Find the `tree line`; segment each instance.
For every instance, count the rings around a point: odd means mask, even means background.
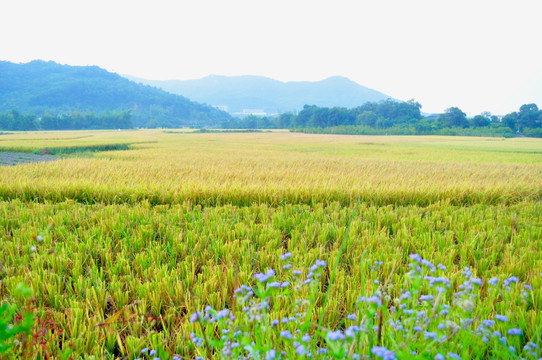
[[[129,129],[133,127],[130,111],[115,111],[98,114],[94,112],[80,112],[76,111],[65,113],[53,114],[45,113],[40,116],[32,114],[24,114],[14,110],[0,113],[0,130],[15,131],[54,130],[72,130],[95,129]]]
[[[513,112],[502,117],[495,116],[487,112],[468,118],[464,112],[457,107],[448,108],[443,114],[432,116],[423,116],[420,110],[422,105],[413,100],[402,102],[389,99],[381,102],[368,102],[358,107],[350,109],[339,107],[330,108],[307,105],[298,113],[285,113],[273,118],[253,116],[248,116],[242,119],[234,119],[222,123],[223,128],[238,128],[259,129],[286,128],[298,132],[346,134],[433,135],[501,136],[512,136],[521,135],[537,137],[542,137],[542,110],[539,110],[536,104],[526,104],[521,106],[518,112]]]
[[[420,110],[422,105],[413,100],[405,102],[387,100],[380,102],[368,102],[358,107],[350,109],[339,107],[330,108],[307,105],[298,113],[284,113],[275,117],[265,117],[250,115],[243,118],[231,118],[221,123],[220,127],[227,129],[288,129],[298,132],[314,133],[394,135],[456,135],[479,136],[503,136],[507,137],[521,135],[536,137],[542,137],[542,111],[534,104],[523,104],[518,111],[510,113],[502,117],[498,117],[486,112],[469,119],[461,109],[454,107],[449,108],[442,114],[434,116],[423,116]],[[0,113],[0,130],[14,131],[21,130],[66,130],[89,129],[124,129],[133,128],[131,111],[116,111],[100,113],[75,111],[56,114],[44,113],[40,116],[21,113],[15,110]],[[164,124],[150,122],[146,127],[164,127]]]

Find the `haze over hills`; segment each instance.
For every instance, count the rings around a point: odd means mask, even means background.
[[[260,109],[269,114],[300,111],[305,104],[326,107],[342,107],[351,108],[359,106],[366,102],[376,102],[390,98],[387,95],[360,85],[344,77],[337,76],[314,82],[305,81],[297,82],[283,82],[260,76],[226,76],[212,75],[196,80],[149,80],[123,75],[129,79],[144,84],[158,87],[169,92],[185,96],[193,100],[211,105],[227,106],[227,111],[232,114],[241,113],[246,109]]]
[[[77,66],[61,65],[52,61],[46,62],[37,60],[22,64],[0,61],[0,112],[12,110],[40,115],[46,112],[50,114],[60,114],[73,111],[102,113],[110,111],[129,111],[134,125],[138,127],[147,126],[177,127],[184,126],[218,126],[221,122],[229,120],[231,116],[227,113],[203,104],[196,103],[182,96],[169,93],[163,90],[133,82],[117,74],[109,72],[96,66]]]

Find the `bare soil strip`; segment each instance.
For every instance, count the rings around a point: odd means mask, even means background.
[[[52,155],[39,155],[26,153],[14,152],[0,152],[0,166],[12,166],[25,163],[36,162],[53,161],[57,159],[57,157]]]

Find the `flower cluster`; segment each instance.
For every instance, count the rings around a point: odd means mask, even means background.
[[[253,286],[243,285],[234,291],[238,309],[234,315],[231,309],[214,310],[208,305],[203,311],[193,313],[189,320],[196,325],[190,337],[199,358],[220,352],[220,357],[228,359],[299,359],[303,358],[326,359],[392,359],[417,356],[438,359],[459,359],[473,349],[465,348],[465,344],[478,347],[492,356],[503,357],[510,355],[536,358],[541,354],[535,341],[528,341],[525,331],[512,322],[513,313],[493,313],[480,305],[483,286],[488,286],[495,292],[510,292],[513,286],[520,286],[520,279],[514,276],[504,279],[492,278],[485,282],[466,267],[461,271],[461,283],[444,276],[447,267],[442,264],[435,265],[417,254],[410,254],[410,271],[393,283],[376,279],[371,280],[373,291],[358,298],[356,309],[345,314],[337,329],[327,329],[314,322],[322,315],[316,303],[322,294],[320,281],[329,270],[326,262],[318,259],[306,269],[296,268],[290,261],[293,254],[287,253],[280,256],[283,279],[278,279],[278,273],[271,269],[255,274]],[[370,271],[381,273],[383,262],[376,261],[369,265]],[[526,293],[532,292],[532,286],[524,285],[521,290]]]

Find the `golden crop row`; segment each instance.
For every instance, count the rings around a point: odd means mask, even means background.
[[[178,203],[186,200],[208,204],[249,204],[253,202],[264,202],[272,204],[329,202],[336,201],[348,204],[361,200],[375,203],[422,204],[448,199],[455,203],[480,203],[515,202],[527,198],[539,200],[542,193],[542,166],[540,152],[542,142],[517,139],[498,142],[492,139],[454,141],[446,138],[440,143],[434,137],[422,138],[415,142],[408,138],[316,136],[282,133],[248,134],[175,134],[133,132],[132,141],[154,138],[154,143],[133,145],[133,150],[101,153],[92,158],[66,158],[57,162],[0,168],[0,195],[2,199],[20,198],[30,200],[62,201],[66,198],[84,202],[133,203],[147,199],[153,203]]]

